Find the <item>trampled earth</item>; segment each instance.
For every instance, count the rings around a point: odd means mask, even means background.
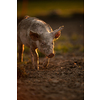
[[[68,36],[67,41],[68,46],[66,45],[67,48],[69,46],[68,50],[66,47],[64,50],[64,52],[59,52],[57,45],[58,44],[62,42],[66,43],[66,40],[64,40],[64,41],[60,39],[60,41],[56,42],[55,47],[56,47],[55,51],[56,53],[55,57],[51,58],[49,64],[47,68],[43,68],[42,65],[44,58],[45,57],[40,57],[40,70],[35,70],[31,68],[32,66],[30,58],[30,54],[25,52],[24,55],[24,61],[23,63],[19,63],[18,61],[17,68],[17,100],[84,100],[84,52],[83,52],[81,47],[85,46],[84,45],[84,27],[83,18],[79,18],[81,19],[76,19],[58,20],[51,21],[49,20],[43,20],[45,21],[53,27],[53,29],[58,27],[55,25],[64,25],[65,27],[62,33],[62,36]],[[77,35],[78,37],[78,38],[76,37]],[[72,36],[73,34],[73,38]]]

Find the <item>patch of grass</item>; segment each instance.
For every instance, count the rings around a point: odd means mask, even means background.
[[[84,52],[84,45],[81,43],[79,42],[82,41],[84,37],[83,37],[80,35],[74,33],[70,36],[66,36],[62,35],[57,41],[56,43],[55,41],[55,48],[54,49],[57,54],[60,54],[70,52],[76,52],[74,51],[80,52]],[[72,41],[72,42],[71,43],[71,41]]]
[[[73,48],[73,46],[70,42],[62,43],[59,42],[59,43],[55,45],[55,51],[58,52],[64,53],[69,52],[71,52]]]
[[[84,36],[80,34],[74,33],[73,33],[70,38],[73,42],[74,41],[84,40]]]
[[[59,39],[58,38],[57,43],[55,40],[55,45],[54,49],[57,54],[61,53],[65,53],[69,51],[70,49],[68,48],[72,46],[71,45],[68,41],[69,41],[69,37],[65,36],[66,35],[61,35]],[[68,46],[67,47],[67,45],[68,45]]]
[[[78,35],[74,33],[73,35],[72,33],[71,40],[75,41],[78,40]]]
[[[68,51],[68,48],[64,45],[59,45],[57,46],[53,49],[57,52],[59,52],[64,53]]]
[[[56,41],[61,41],[59,42],[64,41],[62,42],[68,41],[68,36],[62,35],[61,35],[59,39]]]

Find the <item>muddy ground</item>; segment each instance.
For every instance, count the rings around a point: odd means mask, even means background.
[[[23,61],[25,62],[21,63],[18,63],[17,68],[17,99],[20,100],[84,100],[84,53],[82,52],[75,51],[73,52],[68,52],[57,55],[59,54],[57,54],[51,59],[47,68],[40,67],[40,70],[38,71],[31,68],[32,64],[31,65],[30,54],[28,53],[24,54],[26,55],[30,58]],[[53,19],[47,20],[49,19],[42,19],[45,21],[50,24],[53,28],[54,29],[60,26],[60,25],[64,25],[65,27],[63,31],[62,30],[62,34],[66,34],[70,36],[73,32],[75,32],[80,35],[84,36],[84,22],[83,17],[79,18],[62,19],[56,20],[58,19],[52,20]],[[40,57],[40,62],[41,60],[40,66],[42,66],[42,63],[44,59],[43,57]],[[84,45],[84,40],[79,40],[81,41],[77,41],[82,45]],[[71,42],[74,44],[72,40]]]

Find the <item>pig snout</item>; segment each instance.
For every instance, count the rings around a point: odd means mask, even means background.
[[[46,57],[51,58],[54,56],[54,53],[52,53]]]

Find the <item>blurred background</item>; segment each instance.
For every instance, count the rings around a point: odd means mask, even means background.
[[[23,19],[25,15],[27,15],[31,16],[36,17],[46,22],[47,23],[51,26],[53,30],[63,25],[64,25],[64,30],[62,30],[62,33],[60,38],[56,41],[55,42],[55,51],[56,55],[60,55],[64,54],[71,56],[84,56],[84,0],[17,0],[17,24]],[[27,53],[29,52],[29,48],[25,47],[25,53]],[[39,52],[40,53],[39,55],[40,57],[45,56]]]
[[[54,30],[63,25],[64,25],[64,29],[62,30],[61,35],[59,39],[55,41],[54,45],[55,57],[52,58],[47,68],[42,68],[43,66],[42,65],[44,61],[44,55],[39,51],[38,50],[39,55],[39,59],[41,63],[39,65],[41,70],[37,71],[32,70],[31,58],[29,50],[29,48],[25,46],[24,55],[23,53],[24,62],[17,62],[17,78],[19,79],[17,82],[17,94],[18,100],[46,100],[83,100],[84,98],[84,1],[82,0],[18,0],[17,3],[17,24],[27,15],[32,17],[36,17],[44,21],[49,24],[52,28]],[[22,77],[22,82],[21,80]]]

